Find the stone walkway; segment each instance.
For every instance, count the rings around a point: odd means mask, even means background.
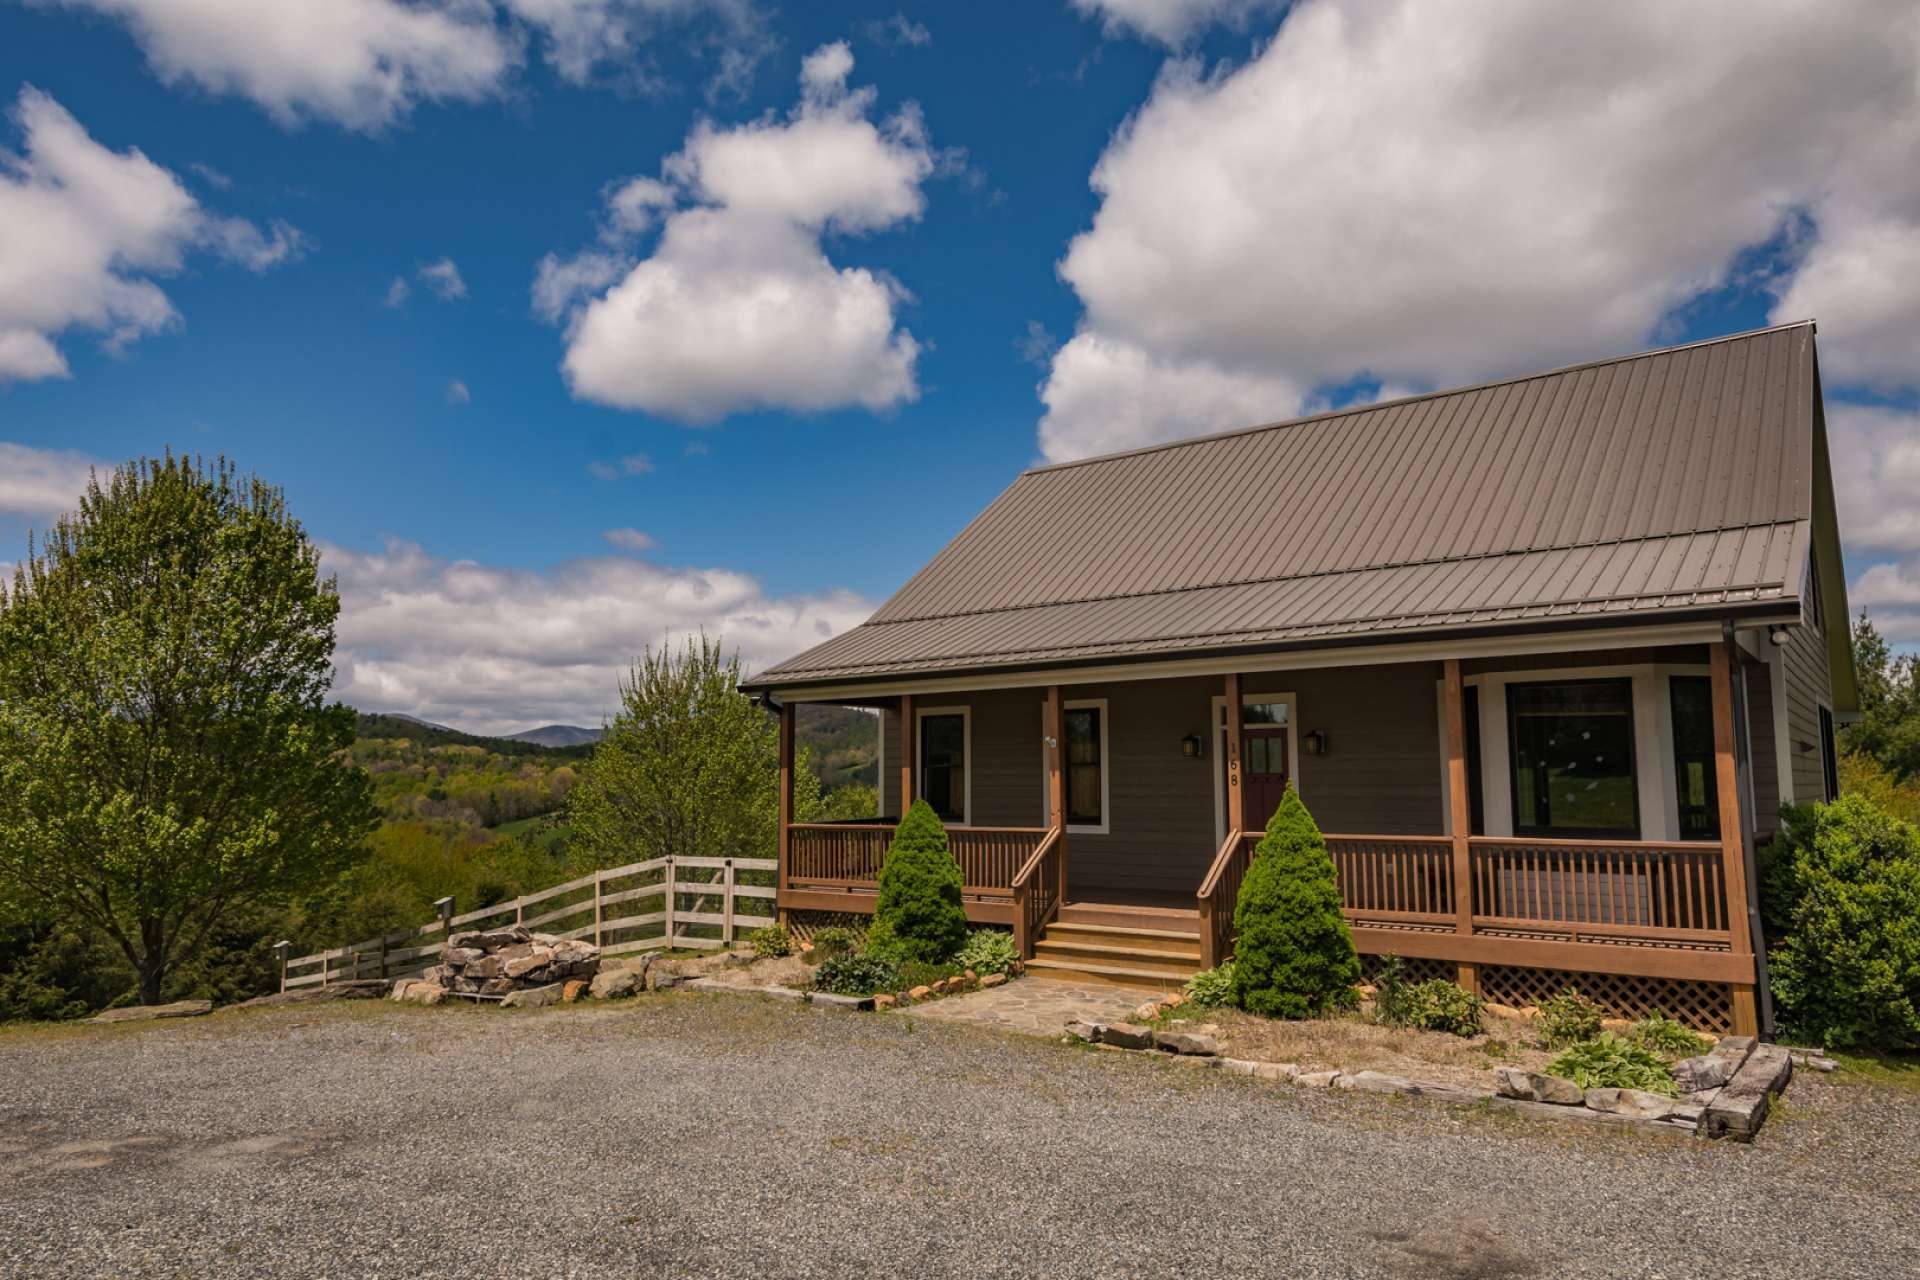
[[[1077,1018],[1105,1022],[1123,1021],[1133,1009],[1161,993],[1151,990],[1079,983],[1027,976],[998,987],[951,996],[901,1010],[903,1016],[949,1022],[974,1023],[1044,1037],[1059,1036],[1068,1022]]]

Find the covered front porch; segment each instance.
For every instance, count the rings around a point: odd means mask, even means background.
[[[1756,785],[1778,795],[1774,723],[1760,646],[1697,628],[1694,634],[1563,649],[1473,649],[1411,659],[1403,653],[1278,655],[1215,673],[1180,668],[1072,683],[949,680],[896,695],[853,691],[818,698],[876,710],[881,741],[881,818],[836,824],[791,822],[792,703],[784,702],[779,904],[783,912],[870,913],[896,816],[922,797],[947,821],[970,919],[1009,927],[1034,966],[1113,980],[1174,980],[1231,954],[1233,904],[1262,827],[1290,781],[1323,827],[1357,948],[1366,956],[1395,955],[1508,1003],[1531,1004],[1570,981],[1624,1010],[1657,1007],[1715,1031],[1757,1027],[1747,865]]]

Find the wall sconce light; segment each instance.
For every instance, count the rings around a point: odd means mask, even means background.
[[[1776,624],[1769,627],[1768,637],[1771,645],[1784,647],[1790,640],[1790,634],[1787,625]]]
[[[1304,737],[1302,745],[1303,753],[1312,756],[1323,756],[1328,754],[1329,747],[1328,736],[1326,732],[1322,730],[1309,731]]]
[[[1181,739],[1182,756],[1189,758],[1200,758],[1203,753],[1203,742],[1198,734],[1189,734]]]

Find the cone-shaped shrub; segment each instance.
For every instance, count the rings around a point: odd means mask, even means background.
[[[1235,911],[1234,1002],[1248,1011],[1265,1016],[1296,1019],[1315,1016],[1352,998],[1352,988],[1359,978],[1359,964],[1343,914],[1334,870],[1320,830],[1290,785],[1257,847],[1241,888]]]
[[[893,957],[897,962],[943,963],[956,954],[967,941],[967,923],[962,902],[962,873],[949,850],[946,831],[931,807],[923,799],[915,802],[899,824],[880,871],[873,926],[868,930],[868,950]]]

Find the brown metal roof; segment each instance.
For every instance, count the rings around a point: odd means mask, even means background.
[[[1798,597],[1813,506],[1814,329],[1806,323],[1027,471],[863,625],[766,671],[749,683],[762,687],[1094,657],[1132,656],[1597,614],[1645,617]]]

